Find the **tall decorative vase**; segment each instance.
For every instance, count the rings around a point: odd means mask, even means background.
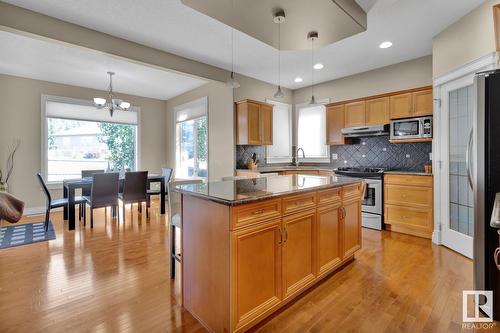
[[[6,183],[0,182],[0,193],[7,193],[8,191],[8,184]]]

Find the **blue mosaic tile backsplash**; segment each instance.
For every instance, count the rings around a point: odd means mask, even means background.
[[[393,169],[409,171],[423,171],[425,164],[431,163],[430,158],[430,154],[432,151],[432,142],[390,144],[388,136],[359,138],[354,140],[353,144],[336,146],[330,146],[330,155],[337,154],[338,158],[335,160],[331,160],[330,165],[333,168],[344,166],[355,167],[363,166],[370,167],[383,167]],[[265,146],[242,146],[238,145],[236,148],[236,165],[238,169],[245,169],[248,159],[250,159],[253,153],[257,153],[258,165],[263,166],[267,165],[265,161]]]

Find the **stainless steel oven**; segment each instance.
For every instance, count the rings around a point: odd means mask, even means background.
[[[432,138],[433,129],[432,126],[432,117],[421,117],[419,118],[415,118],[395,120],[391,121],[390,130],[390,139],[393,140],[416,139],[428,138]]]
[[[382,180],[376,179],[363,179],[366,183],[366,189],[365,196],[362,202],[362,226],[374,229],[381,230],[382,228],[383,203],[382,198]]]

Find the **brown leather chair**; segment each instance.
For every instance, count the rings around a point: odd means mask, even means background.
[[[126,172],[124,181],[123,192],[119,194],[119,197],[122,202],[123,206],[123,219],[125,223],[125,205],[128,204],[139,203],[139,211],[143,212],[142,211],[142,203],[145,202],[146,204],[146,215],[149,219],[149,212],[147,190],[147,185],[148,171],[138,171],[134,172]]]
[[[59,208],[64,207],[69,205],[68,198],[56,199],[52,199],[51,195],[40,173],[37,173],[37,177],[44,193],[46,197],[46,201],[47,205],[45,217],[45,231],[47,231],[50,217],[50,211],[55,208]],[[85,199],[81,196],[75,196],[75,204],[85,204]]]
[[[93,228],[93,209],[98,208],[113,207],[115,210],[118,205],[119,177],[119,173],[100,173],[96,174],[93,174],[92,178],[93,178],[90,196],[84,196],[86,202],[90,207],[90,218],[91,228]],[[84,226],[86,223],[86,216],[84,219]]]

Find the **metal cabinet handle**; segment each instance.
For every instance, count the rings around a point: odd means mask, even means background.
[[[297,201],[295,204],[296,206],[303,205],[308,203],[308,201]]]
[[[279,230],[280,234],[280,239],[278,243],[278,244],[282,244],[283,240],[283,236],[282,229],[280,226]]]
[[[472,149],[471,147],[473,138],[473,130],[472,128],[469,134],[469,138],[466,150],[466,157],[465,155],[466,161],[466,167],[468,183],[471,189],[475,189],[473,188],[473,184],[471,172],[471,158],[470,156]]]
[[[284,242],[287,242],[288,238],[288,234],[286,226],[285,229],[285,238]]]
[[[255,215],[259,215],[264,213],[264,210],[257,210],[259,211],[255,211],[251,214]]]
[[[494,253],[494,261],[497,267],[497,269],[499,269],[500,270],[499,258],[500,252],[500,246],[498,249],[497,247]]]

